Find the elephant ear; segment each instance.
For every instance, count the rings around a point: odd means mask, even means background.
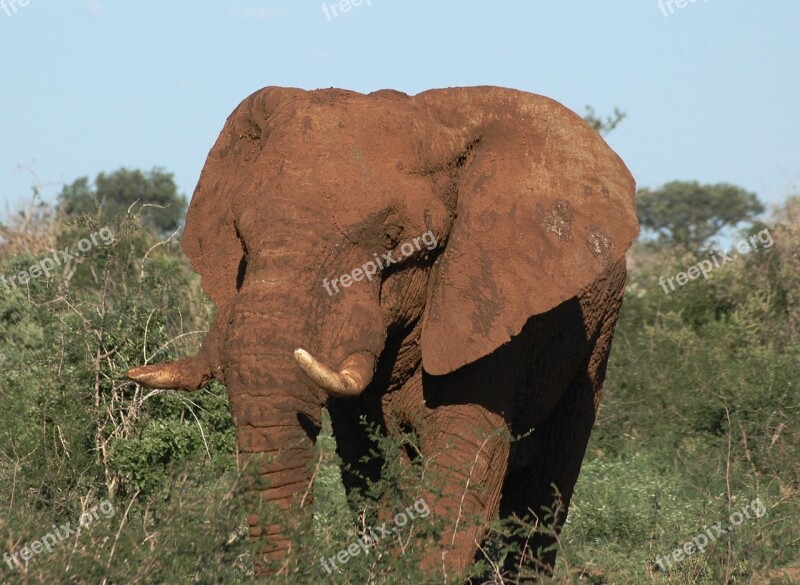
[[[212,161],[213,149],[202,172],[189,207],[181,244],[195,271],[201,275],[201,286],[219,308],[229,304],[237,290],[237,279],[240,269],[244,269],[246,259],[242,244],[238,238],[230,205],[230,193],[223,190],[220,161]]]
[[[622,258],[639,231],[635,208],[635,182],[623,162],[582,118],[554,101],[541,96],[507,89],[483,87],[436,90],[417,95],[414,100],[445,127],[444,137],[457,192],[456,214],[445,250],[434,266],[423,325],[422,350],[424,370],[433,375],[447,374],[490,353],[519,333],[530,316],[544,313],[576,295],[595,280],[613,263]]]
[[[218,307],[227,306],[236,293],[246,270],[246,249],[237,231],[233,206],[238,194],[245,193],[253,174],[253,165],[269,134],[269,120],[278,107],[292,98],[299,97],[304,92],[290,88],[268,87],[254,93],[241,102],[229,117],[208,156],[188,209],[181,245],[196,272],[200,273],[202,287]]]

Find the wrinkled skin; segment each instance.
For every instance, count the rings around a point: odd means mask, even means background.
[[[474,514],[486,518],[541,512],[554,504],[553,483],[568,507],[596,412],[625,281],[624,253],[639,231],[634,208],[634,181],[623,163],[581,118],[548,98],[507,89],[482,87],[435,90],[412,96],[389,90],[366,95],[346,91],[267,88],[248,97],[231,115],[209,155],[190,205],[182,245],[219,311],[198,355],[178,362],[136,367],[129,377],[149,387],[196,389],[216,378],[227,386],[242,459],[264,453],[261,472],[270,484],[263,495],[282,506],[309,505],[313,450],[324,404],[329,407],[341,457],[356,467],[369,446],[357,420],[363,414],[392,434],[411,427],[420,435],[422,457],[448,478],[443,495],[426,497],[434,516],[449,519],[442,542],[453,547],[443,556],[435,550],[426,562],[458,572],[472,560],[483,531],[456,518]],[[261,526],[253,516],[250,534],[264,536],[266,556],[281,559],[291,545],[278,526]],[[372,275],[334,286],[329,283],[391,250],[396,262]],[[535,428],[525,439],[511,444],[501,428],[519,436]],[[348,489],[359,483],[354,476],[344,475]],[[552,552],[540,559],[548,565],[556,559]]]

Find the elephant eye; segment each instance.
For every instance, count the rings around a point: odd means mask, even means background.
[[[400,240],[403,230],[403,226],[391,225],[385,229],[384,234],[384,239],[383,243],[384,247],[388,250],[394,248]]]

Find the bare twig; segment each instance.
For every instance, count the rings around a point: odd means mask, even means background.
[[[166,240],[156,243],[147,250],[142,259],[140,275],[141,278],[144,278],[144,267],[149,255],[151,251],[158,247],[168,244],[172,240],[175,235],[177,235],[181,228],[177,228]],[[152,204],[146,204],[142,207],[152,206],[161,207]]]
[[[731,487],[731,463],[732,441],[732,426],[729,408],[723,398],[723,404],[725,409],[728,428],[726,466],[726,481],[727,511],[730,518],[733,501]],[[729,533],[727,541],[727,552],[724,584],[726,585],[730,582],[732,558],[733,554],[733,537]]]
[[[141,491],[137,490],[132,497],[126,509],[119,527],[116,534],[114,543],[112,546],[106,566],[106,571],[107,573],[111,563],[114,556],[116,547],[122,530],[124,526],[128,516],[131,507]],[[103,583],[107,582],[105,578]]]

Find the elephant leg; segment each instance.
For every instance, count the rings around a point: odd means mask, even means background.
[[[501,415],[475,404],[440,406],[430,412],[425,423],[427,432],[423,434],[421,448],[425,462],[426,486],[433,486],[424,497],[430,508],[433,517],[443,528],[439,547],[433,547],[423,562],[428,569],[445,571],[448,575],[461,572],[473,561],[478,545],[485,536],[485,521],[497,517],[502,484],[508,464],[509,442],[504,419]]]
[[[595,419],[611,347],[611,341],[617,318],[617,311],[611,311],[601,325],[597,337],[589,355],[546,421],[535,428],[533,435],[520,441],[530,441],[529,445],[518,445],[531,454],[523,465],[513,467],[504,483],[499,517],[533,518],[548,529],[545,533],[539,531],[530,537],[521,535],[509,538],[507,543],[521,553],[508,557],[505,568],[514,576],[523,564],[531,570],[546,575],[552,574],[557,552],[557,536],[563,526]],[[554,517],[548,510],[557,511]]]

